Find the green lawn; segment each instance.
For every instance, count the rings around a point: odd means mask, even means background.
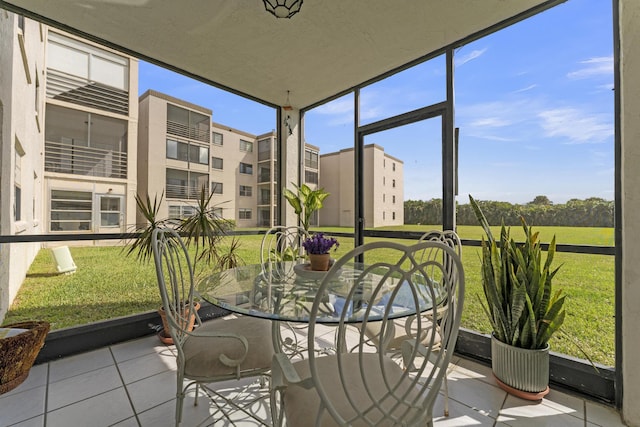
[[[25,281],[5,319],[5,324],[25,320],[46,320],[52,323],[53,330],[156,309],[160,302],[153,264],[141,264],[132,257],[125,257],[121,247],[70,247],[78,271],[70,275],[57,275],[50,250],[42,249],[31,267]],[[564,328],[565,335],[559,334],[550,341],[552,351],[584,358],[573,342],[577,341],[595,362],[611,366],[614,362],[614,256],[557,253],[556,264],[563,265],[554,282],[556,289],[563,289],[567,296],[567,317]],[[481,295],[479,247],[463,247],[462,256],[466,278],[466,297],[462,326],[488,334],[491,328],[479,303]],[[535,227],[541,234],[543,241],[548,241],[555,232],[559,243],[613,246],[613,229],[569,227]],[[259,263],[261,236],[240,236],[241,242],[240,255],[246,264]],[[462,239],[480,239],[482,235],[481,227],[461,226],[458,231]],[[340,237],[340,247],[333,257],[339,257],[354,247],[352,239]],[[392,229],[423,231],[435,228],[428,226],[405,226]],[[511,227],[516,239],[521,236],[519,227]],[[350,229],[331,228],[325,230],[349,232]]]

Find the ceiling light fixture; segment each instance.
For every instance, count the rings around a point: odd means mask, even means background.
[[[294,15],[299,12],[303,2],[303,0],[263,0],[265,10],[269,12],[278,18],[290,18]]]

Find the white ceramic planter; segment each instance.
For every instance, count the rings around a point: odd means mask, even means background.
[[[495,376],[503,383],[515,389],[530,393],[538,393],[543,392],[547,389],[549,381],[549,345],[544,349],[534,350],[518,348],[501,342],[492,335],[491,343],[492,365],[492,369]]]

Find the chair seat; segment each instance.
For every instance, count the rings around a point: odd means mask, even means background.
[[[416,397],[416,392],[412,390],[410,381],[402,381],[403,369],[390,358],[376,353],[362,354],[342,354],[343,372],[343,386],[337,366],[337,358],[333,356],[326,356],[315,359],[318,371],[318,376],[324,387],[332,404],[344,419],[348,420],[357,415],[354,407],[361,411],[372,408],[367,417],[369,424],[361,419],[349,424],[354,427],[375,425],[380,426],[396,425],[388,418],[383,420],[383,414],[373,406],[378,403],[386,413],[391,413],[405,420],[412,418],[417,409],[409,407],[406,402]],[[318,413],[321,400],[314,387],[306,388],[311,381],[304,381],[300,384],[289,384],[284,395],[284,405],[288,426],[308,426]],[[292,364],[302,380],[310,378],[309,360],[303,360]],[[395,396],[402,396],[406,391],[411,398],[385,396],[389,391],[384,381],[392,385],[398,384]],[[338,425],[328,413],[325,413],[319,425],[324,427]],[[349,396],[356,401],[351,405],[344,390],[346,386],[349,391]],[[365,372],[366,387],[361,372]],[[395,404],[399,405],[393,410]]]
[[[410,331],[417,326],[417,319],[408,320],[406,317],[400,319],[396,319],[390,324],[385,332],[389,340],[385,347],[388,349],[397,350],[401,348],[402,342],[414,338],[417,334],[417,330],[412,334],[407,334],[406,325],[407,322],[414,322],[409,325]],[[376,346],[380,343],[380,337],[382,330],[383,322],[367,322],[364,333]],[[421,343],[429,347],[434,330],[433,325],[430,321],[426,319],[422,321],[422,330],[421,334],[423,337]],[[436,331],[433,341],[433,347],[439,346],[441,341],[441,335]]]
[[[236,374],[235,368],[227,366],[220,361],[220,354],[235,359],[241,357],[245,349],[238,339],[204,335],[214,333],[229,333],[244,336],[249,344],[249,349],[245,359],[240,367],[241,371],[270,368],[273,354],[273,346],[271,338],[271,321],[245,316],[235,318],[219,319],[205,323],[194,331],[192,335],[187,338],[183,345],[185,360],[185,377],[195,379]]]

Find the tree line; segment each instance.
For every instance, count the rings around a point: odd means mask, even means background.
[[[538,196],[532,201],[525,204],[513,204],[508,202],[494,201],[477,201],[490,224],[499,225],[504,220],[505,226],[520,226],[520,216],[524,217],[529,225],[545,226],[614,227],[614,202],[595,197],[584,199],[572,199],[563,204],[554,204],[545,196]],[[404,202],[404,224],[436,224],[442,221],[442,199],[432,199],[427,201],[417,200],[408,200]],[[470,204],[457,204],[457,211],[456,222],[460,225],[479,225],[477,220]]]

